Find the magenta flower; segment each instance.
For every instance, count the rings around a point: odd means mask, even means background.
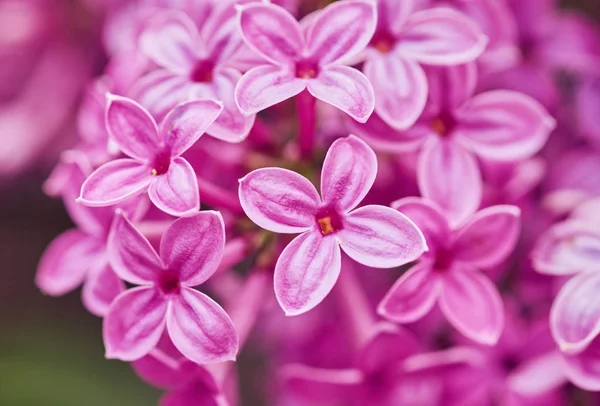
[[[146,107],[157,117],[162,117],[179,103],[190,99],[205,98],[224,101],[224,109],[217,119],[207,130],[207,134],[228,142],[239,142],[246,138],[255,121],[255,115],[244,116],[239,110],[234,100],[234,89],[241,76],[234,59],[244,45],[236,29],[235,10],[231,5],[217,10],[202,24],[202,32],[198,31],[193,21],[184,13],[160,11],[149,23],[140,38],[140,49],[147,57],[158,65],[159,69],[148,74],[140,80],[132,91],[133,97]]]
[[[54,296],[61,296],[73,290],[83,283],[82,302],[89,311],[98,316],[104,316],[112,300],[125,289],[123,282],[117,277],[109,263],[107,252],[107,239],[114,214],[114,208],[90,208],[75,202],[82,183],[91,171],[89,163],[81,153],[70,151],[62,156],[60,179],[51,179],[53,185],[47,184],[48,187],[62,196],[67,210],[76,227],[61,234],[48,246],[41,259],[38,267],[35,281],[37,286],[46,294]],[[134,218],[139,218],[145,211],[139,198],[120,206]]]
[[[424,232],[430,251],[424,255],[421,261],[400,277],[378,306],[378,314],[399,323],[407,323],[419,320],[429,312],[436,302],[450,323],[465,336],[483,344],[494,345],[502,332],[504,321],[504,312],[501,297],[493,283],[478,269],[489,269],[502,263],[515,247],[520,232],[519,209],[514,206],[494,206],[478,211],[462,228],[452,229],[447,218],[436,205],[421,198],[404,198],[392,205],[413,220]]]
[[[486,46],[487,40],[475,23],[465,16],[449,8],[437,8],[418,11],[416,0],[377,0],[378,21],[376,31],[371,41],[370,51],[364,66],[364,72],[374,88],[376,100],[375,111],[390,126],[397,129],[405,129],[411,126],[421,114],[426,104],[428,92],[427,78],[420,64],[435,65],[455,65],[473,61],[482,53]]]
[[[369,191],[377,175],[377,162],[375,153],[362,141],[353,135],[336,140],[331,146],[324,161],[321,177],[321,198],[312,184],[305,178],[289,170],[278,168],[264,168],[253,171],[240,180],[239,195],[241,204],[248,217],[259,226],[274,232],[287,234],[300,233],[283,251],[277,261],[274,278],[276,296],[286,315],[298,315],[311,309],[322,301],[332,289],[338,278],[341,267],[341,249],[355,261],[372,267],[387,268],[400,266],[416,259],[427,249],[423,235],[413,222],[398,212],[386,206],[371,205],[355,209]]]
[[[366,47],[374,32],[376,21],[376,10],[371,2],[364,0],[345,0],[328,6],[302,26],[283,8],[270,4],[250,4],[239,8],[239,23],[243,38],[247,45],[266,60],[266,64],[255,67],[244,74],[235,89],[235,99],[241,111],[249,116],[301,93],[305,88],[313,96],[340,109],[358,121],[365,122],[373,111],[375,103],[373,89],[365,76],[357,70],[346,66],[348,60],[356,55]]]
[[[354,124],[352,129],[369,141],[375,139],[375,144],[396,152],[419,151],[417,166],[417,180],[422,196],[435,202],[447,213],[452,226],[458,226],[477,210],[480,205],[482,194],[482,180],[476,157],[494,161],[516,161],[531,157],[542,148],[555,125],[555,121],[539,103],[527,96],[511,91],[491,91],[472,96],[478,79],[473,63],[456,67],[431,69],[429,73],[429,103],[425,111],[413,127],[403,132],[395,131],[375,116],[365,125]]]
[[[160,256],[122,213],[117,213],[108,241],[109,259],[115,271],[126,282],[141,286],[128,290],[119,295],[111,305],[104,321],[103,332],[107,358],[116,358],[126,361],[132,361],[141,358],[155,348],[165,329],[176,348],[187,358],[197,363],[204,364],[234,360],[238,349],[238,339],[230,318],[220,306],[207,296],[191,288],[205,282],[216,270],[222,260],[225,238],[223,219],[218,212],[206,211],[189,217],[176,220],[165,233],[160,242]]]
[[[199,194],[196,175],[191,165],[181,155],[193,145],[218,116],[223,108],[220,103],[210,100],[194,100],[180,105],[167,114],[159,128],[146,110],[135,102],[129,99],[110,94],[106,112],[106,124],[110,137],[129,158],[114,160],[100,167],[89,176],[82,186],[79,201],[89,206],[107,206],[115,204],[146,191],[154,205],[166,213],[176,216],[186,216],[198,211],[200,206]]]

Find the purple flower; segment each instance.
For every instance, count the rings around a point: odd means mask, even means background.
[[[457,229],[451,229],[447,218],[435,204],[419,198],[406,198],[395,202],[393,206],[413,220],[424,232],[430,251],[395,283],[378,307],[379,314],[395,322],[407,323],[419,320],[431,310],[436,302],[450,323],[464,335],[482,344],[495,345],[502,331],[504,322],[504,312],[501,297],[493,283],[478,269],[489,269],[502,263],[515,247],[520,232],[519,209],[514,206],[494,206],[479,211],[463,226]]]
[[[262,228],[279,233],[301,233],[283,250],[276,264],[274,280],[277,299],[287,315],[298,315],[311,309],[324,299],[336,283],[341,267],[341,249],[355,261],[372,267],[387,268],[400,266],[416,259],[427,249],[423,235],[413,222],[398,212],[386,206],[370,205],[355,209],[371,188],[377,173],[377,162],[375,153],[362,141],[353,135],[336,140],[331,146],[324,161],[321,177],[321,198],[312,184],[305,178],[289,170],[278,168],[262,168],[252,172],[240,180],[239,195],[243,209],[251,220]]]
[[[89,206],[107,206],[115,204],[146,191],[154,205],[166,213],[176,216],[186,216],[198,211],[200,206],[199,194],[196,175],[191,165],[181,155],[192,146],[215,120],[222,110],[222,104],[211,100],[196,100],[184,103],[169,112],[159,127],[146,110],[132,100],[110,94],[106,112],[106,125],[111,138],[128,158],[114,160],[100,167],[89,176],[82,186],[79,201]]]
[[[207,133],[219,139],[230,142],[239,142],[246,138],[254,123],[255,115],[245,116],[239,111],[234,98],[235,86],[241,77],[235,59],[243,44],[236,29],[235,10],[230,4],[213,12],[203,24],[199,33],[193,21],[184,13],[160,11],[148,24],[140,38],[140,49],[147,57],[158,65],[159,69],[148,74],[139,81],[132,90],[133,97],[146,107],[157,117],[162,117],[171,109],[181,102],[191,99],[204,98],[224,101],[224,109],[215,122],[207,129]]]
[[[206,295],[191,288],[205,282],[216,270],[222,260],[225,238],[223,219],[218,212],[204,211],[193,216],[176,220],[165,233],[160,242],[159,256],[150,244],[120,212],[116,215],[108,241],[109,259],[116,273],[125,281],[140,286],[126,291],[119,295],[111,305],[104,320],[103,333],[107,358],[116,358],[126,361],[137,360],[150,352],[158,343],[165,329],[176,348],[187,358],[197,363],[204,364],[234,360],[238,349],[238,339],[230,318],[220,306]]]
[[[374,88],[376,100],[375,110],[380,117],[393,128],[405,129],[411,126],[421,114],[426,104],[428,92],[427,78],[420,64],[435,65],[455,65],[473,61],[482,53],[488,40],[473,22],[465,16],[449,8],[437,8],[418,11],[416,0],[377,0],[378,21],[376,31],[371,40],[369,53],[364,68],[364,72]]]
[[[346,0],[328,6],[301,25],[283,8],[270,4],[250,4],[239,8],[239,23],[243,38],[249,47],[265,59],[266,63],[246,72],[236,86],[235,99],[241,111],[246,114],[253,114],[299,94],[306,89],[315,97],[336,107],[360,122],[365,122],[373,111],[375,103],[372,86],[361,72],[346,65],[348,60],[356,55],[366,47],[374,31],[376,22],[376,9],[370,1]]]

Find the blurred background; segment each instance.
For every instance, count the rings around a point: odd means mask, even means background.
[[[43,296],[33,283],[37,263],[43,250],[54,237],[72,225],[60,201],[49,198],[42,191],[41,186],[57,159],[59,152],[72,141],[75,135],[77,106],[90,79],[102,72],[106,61],[101,44],[102,11],[100,5],[109,0],[0,0],[0,157],[0,406],[61,406],[154,405],[159,397],[158,391],[140,381],[126,363],[104,360],[100,319],[93,317],[82,308],[78,291],[60,298],[52,298]],[[563,7],[582,10],[590,18],[600,19],[600,0],[571,0],[562,2]],[[245,401],[244,405],[252,405],[254,401]]]

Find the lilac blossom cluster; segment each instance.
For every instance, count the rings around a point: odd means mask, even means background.
[[[61,296],[81,286],[83,307],[102,319],[105,356],[130,363],[140,378],[165,391],[161,406],[218,406],[244,404],[239,394],[236,358],[245,346],[264,355],[257,389],[274,405],[422,406],[566,405],[586,391],[600,391],[600,152],[600,31],[585,17],[559,9],[553,0],[122,0],[86,2],[103,17],[102,38],[108,62],[103,73],[92,81],[78,111],[77,140],[64,151],[43,188],[48,195],[61,199],[75,226],[51,242],[40,261],[35,282],[45,295]]]

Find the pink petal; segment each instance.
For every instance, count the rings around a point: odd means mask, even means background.
[[[130,91],[131,97],[136,100],[157,118],[164,117],[169,111],[180,103],[189,99],[191,90],[193,87],[188,77],[176,75],[166,70],[156,70],[144,76],[136,82]]]
[[[416,2],[412,0],[407,1],[387,0],[377,0],[377,26],[396,35],[400,35],[403,27],[407,20],[414,11],[415,10]]]
[[[422,63],[434,65],[455,65],[475,60],[483,51],[487,43],[487,39],[481,32],[474,22],[462,14],[448,8],[433,8],[413,14],[406,23],[396,49],[403,55],[414,59]]]
[[[179,157],[172,160],[168,170],[165,174],[154,177],[149,187],[148,192],[149,197],[156,207],[168,214],[175,216],[187,216],[196,213],[200,208],[200,202],[199,193],[196,175],[192,166],[183,158]]]
[[[432,200],[444,210],[453,227],[465,221],[470,215],[476,211],[480,204],[482,196],[482,183],[480,171],[475,158],[467,151],[459,145],[449,140],[431,140],[420,153],[417,172],[419,189],[423,197]]]
[[[130,364],[135,372],[144,382],[161,389],[172,389],[181,385],[182,380],[188,380],[184,375],[190,372],[180,352],[175,348],[166,332],[164,332],[157,346],[147,355]],[[201,367],[197,366],[197,370],[202,371]]]
[[[435,110],[436,115],[441,111],[453,112],[466,102],[472,98],[478,84],[479,77],[477,69],[477,63],[473,62],[464,64],[452,66],[426,66],[425,71],[427,76],[429,93],[429,98],[427,106],[427,110]]]
[[[362,123],[366,122],[375,109],[375,98],[373,89],[369,81],[365,75],[356,69],[345,66],[330,66],[322,69],[317,78],[307,82],[307,89],[316,98],[330,104],[344,112],[357,121]]]
[[[328,369],[311,367],[306,365],[298,364],[287,364],[279,372],[285,380],[286,389],[297,396],[310,402],[309,404],[340,404],[344,404],[355,397],[364,381],[364,375],[359,369]]]
[[[600,273],[596,271],[580,273],[566,283],[555,298],[550,315],[550,325],[553,337],[563,352],[573,354],[581,351],[589,345],[600,332],[600,297],[598,293],[600,286]]]
[[[364,265],[379,268],[391,268],[406,264],[419,258],[427,249],[425,239],[421,231],[409,218],[392,208],[376,205],[368,205],[353,211],[343,219],[343,229],[338,232],[336,236],[339,240],[341,249],[354,260]]]
[[[151,172],[149,167],[132,159],[119,159],[107,163],[95,170],[87,179],[83,184],[81,188],[81,197],[77,200],[88,206],[108,206],[117,204],[144,192],[148,187],[152,179]]]
[[[347,0],[327,6],[319,13],[310,27],[307,34],[307,45],[309,55],[318,61],[321,66],[337,63],[342,59],[352,57],[364,49],[369,43],[376,27],[376,8],[372,2],[359,0]]]
[[[569,220],[553,226],[539,238],[531,254],[533,265],[537,272],[554,275],[565,275],[596,268],[600,260],[600,234],[594,225],[580,220]]]
[[[165,318],[167,311],[167,301],[160,291],[152,287],[137,287],[126,291],[119,295],[111,305],[103,321],[103,337],[106,350],[106,358],[127,361],[133,361],[142,357],[155,348],[163,332],[165,325]]]
[[[450,323],[465,336],[481,344],[492,345],[496,344],[502,332],[504,325],[504,312],[502,300],[497,289],[487,276],[463,263],[455,263],[453,267],[444,274],[439,297],[439,306]]]
[[[301,55],[304,45],[304,40],[297,21],[283,8],[270,4],[253,3],[239,8],[238,19],[243,39],[250,48],[271,62],[286,64],[292,62]]]
[[[219,212],[211,211],[203,211],[193,216],[176,220],[163,235],[160,244],[160,256],[169,270],[178,270],[180,283],[186,286],[196,286],[206,281],[217,269],[222,259],[225,243],[225,230],[222,216]]]
[[[163,397],[160,402],[160,406],[226,406],[227,404],[222,403],[217,398],[218,393],[214,393],[194,380],[170,392]]]
[[[239,193],[240,203],[246,214],[257,225],[270,231],[281,233],[299,233],[307,230],[315,224],[315,215],[320,203],[319,195],[312,184],[304,177],[294,172],[280,168],[264,168],[253,171],[240,180]]]
[[[100,260],[104,247],[100,241],[90,237],[78,230],[71,229],[56,237],[45,250],[39,262],[35,279],[36,284],[46,295],[59,296],[68,293],[80,285],[94,264]]]
[[[160,133],[164,138],[165,143],[170,149],[171,156],[179,156],[189,149],[204,133],[217,118],[223,110],[222,103],[212,100],[203,99],[205,100],[194,100],[180,104],[168,113],[160,125]]]
[[[511,390],[525,397],[530,397],[543,395],[553,390],[558,389],[566,382],[565,367],[566,365],[564,357],[557,351],[550,352],[530,359],[520,365],[517,370],[510,374],[508,378],[508,384]]]
[[[335,205],[337,209],[346,212],[357,206],[365,197],[374,183],[377,173],[377,158],[374,152],[366,143],[355,136],[350,136],[338,139],[332,144],[328,151],[323,164],[321,175],[321,193],[323,200],[326,204]]]
[[[235,360],[238,349],[238,338],[230,318],[220,306],[206,295],[190,288],[182,287],[181,294],[173,297],[171,310],[167,318],[167,329],[175,347],[187,358],[199,364],[215,363]]]
[[[400,130],[407,129],[415,123],[423,111],[427,100],[427,78],[423,70],[417,62],[402,58],[395,54],[369,59],[364,66],[364,72],[373,87],[376,101],[375,108],[376,113],[389,125],[395,129]],[[395,83],[391,87],[390,83]]]
[[[267,108],[277,104],[294,96],[302,92],[306,87],[304,80],[296,78],[292,72],[277,66],[263,65],[251,69],[245,73],[236,85],[235,94],[235,99],[238,107],[242,113],[248,115],[255,114]]]
[[[337,281],[341,267],[341,254],[336,238],[324,237],[318,232],[310,231],[297,236],[282,252],[276,264],[274,277],[275,293],[278,301],[287,316],[299,315],[310,310],[320,303],[329,293]]]
[[[123,153],[131,157],[142,161],[154,158],[154,155],[160,150],[160,141],[156,124],[154,120],[144,108],[131,99],[107,93],[106,121],[106,125],[110,138],[116,143]]]
[[[117,275],[122,279],[133,284],[151,284],[156,279],[158,274],[164,267],[160,259],[154,249],[148,241],[130,222],[121,211],[116,211],[115,218],[108,239],[108,243],[107,250],[110,264]]]
[[[564,357],[565,370],[563,371],[571,382],[578,387],[585,390],[595,392],[600,391],[600,340],[596,337],[582,352]]]
[[[498,265],[504,261],[515,248],[520,232],[520,211],[517,206],[500,205],[486,208],[476,213],[458,232],[454,247],[454,253],[456,260],[467,262],[477,267],[486,269]]]
[[[139,48],[142,53],[151,60],[160,66],[168,69],[172,72],[182,75],[188,74],[193,67],[196,57],[196,43],[198,39],[198,34],[194,22],[184,13],[170,11],[157,13],[145,26],[145,28],[139,38]]]
[[[93,314],[103,318],[106,314],[110,305],[118,295],[125,290],[125,284],[119,279],[110,266],[107,264],[91,272],[84,284],[82,292],[82,301],[87,310]]]
[[[403,328],[387,322],[379,322],[373,326],[373,335],[366,345],[362,348],[359,359],[361,369],[369,373],[377,373],[395,365],[409,357],[420,352],[420,346],[415,336],[409,331]]]
[[[434,249],[445,246],[451,238],[451,231],[447,219],[438,206],[434,203],[425,199],[416,197],[407,197],[398,200],[392,203],[391,207],[397,210],[405,215],[414,222],[424,235],[429,248]]]
[[[538,102],[526,95],[511,91],[503,90],[498,90],[479,94],[461,106],[456,113],[456,118],[459,123],[455,131],[455,135],[460,142],[477,154],[489,159],[500,160],[520,160],[531,157],[543,147],[555,125],[555,121]]]
[[[433,273],[431,261],[422,261],[414,266],[400,277],[384,297],[378,306],[377,310],[378,314],[385,318],[398,323],[407,323],[417,321],[426,315],[433,307],[438,297],[440,290],[440,285],[439,280]]]

